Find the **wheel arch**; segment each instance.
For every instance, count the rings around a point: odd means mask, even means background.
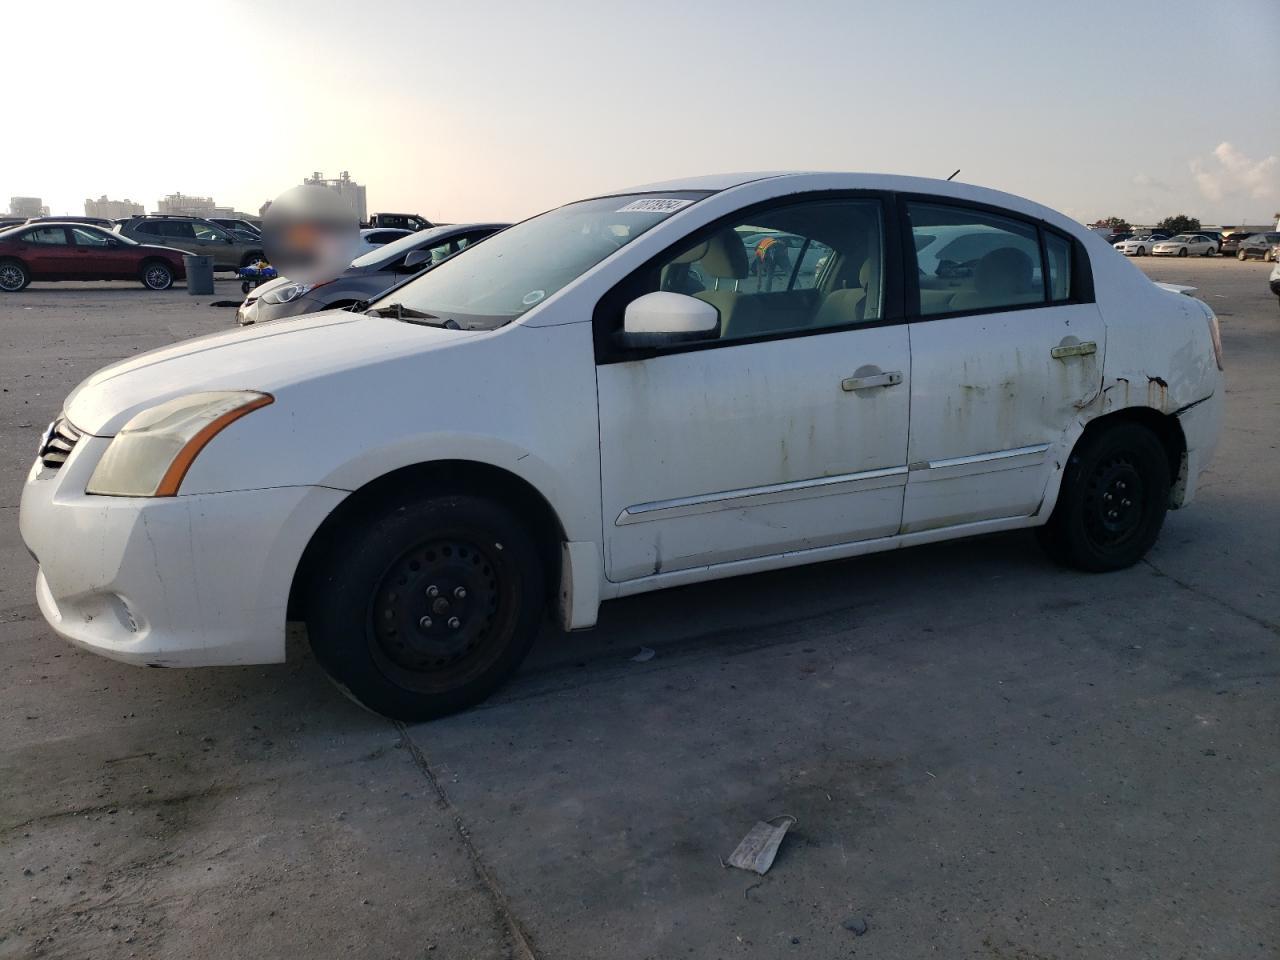
[[[1139,424],[1147,428],[1157,437],[1165,451],[1173,484],[1171,491],[1170,508],[1181,507],[1187,476],[1188,463],[1186,438],[1176,413],[1166,413],[1149,406],[1130,406],[1106,413],[1089,421],[1072,446],[1072,453],[1084,441],[1109,427],[1122,422]]]
[[[319,569],[334,544],[336,534],[376,506],[404,498],[453,493],[483,496],[512,507],[517,516],[528,521],[547,574],[545,578],[549,601],[554,601],[560,586],[561,544],[567,539],[562,522],[546,497],[526,479],[501,467],[479,461],[452,459],[406,465],[383,474],[363,484],[337,505],[311,536],[293,574],[288,603],[288,619],[302,619],[306,586]]]

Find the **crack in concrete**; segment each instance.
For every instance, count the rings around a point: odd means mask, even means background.
[[[1142,562],[1158,576],[1168,580],[1185,590],[1210,601],[1230,612],[1246,619],[1276,635],[1280,636],[1280,625],[1250,613],[1219,597],[1173,575],[1168,573],[1157,566],[1149,559],[1143,558]]]
[[[405,724],[400,721],[392,721],[401,737],[401,741],[415,764],[434,792],[439,806],[451,816],[454,826],[475,871],[495,908],[506,924],[509,933],[524,960],[540,960],[531,939],[516,916],[496,879],[486,865],[461,815],[453,806],[443,786],[435,775],[425,755],[412,738]]]

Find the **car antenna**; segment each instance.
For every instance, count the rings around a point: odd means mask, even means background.
[[[946,178],[947,181],[951,181],[957,176],[961,169],[957,168],[951,175]]]

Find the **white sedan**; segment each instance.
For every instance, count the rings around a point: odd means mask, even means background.
[[[1184,233],[1156,243],[1152,248],[1152,255],[1157,256],[1178,256],[1185,257],[1192,254],[1203,256],[1211,256],[1217,254],[1217,246],[1211,238],[1203,235]]]
[[[804,173],[709,177],[641,187],[571,203],[512,227],[375,300],[367,315],[330,311],[169,346],[101,369],[77,387],[43,437],[21,496],[20,531],[38,563],[35,596],[52,629],[82,648],[134,664],[166,667],[283,661],[287,620],[304,620],[315,657],[345,691],[373,709],[404,720],[436,717],[479,701],[515,672],[551,608],[565,630],[593,627],[601,601],[680,585],[1012,529],[1035,528],[1052,558],[1081,570],[1112,571],[1136,563],[1156,541],[1167,510],[1189,504],[1219,437],[1224,388],[1217,318],[1202,301],[1157,287],[1074,220],[1023,198],[955,182],[880,175]],[[744,236],[782,236],[798,264],[825,259],[825,267],[752,284]]]
[[[1145,235],[1128,239],[1114,243],[1114,249],[1128,256],[1144,257],[1151,252],[1155,244],[1168,238],[1164,235]]]

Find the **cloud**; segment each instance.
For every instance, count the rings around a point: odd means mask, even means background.
[[[1131,182],[1137,187],[1167,192],[1171,189],[1169,185],[1163,181],[1152,177],[1145,173],[1138,173],[1133,177]]]
[[[1229,142],[1224,141],[1214,148],[1212,161],[1193,160],[1189,167],[1202,194],[1210,201],[1219,201],[1229,196],[1247,196],[1254,199],[1262,199],[1274,195],[1280,175],[1280,158],[1273,154],[1261,160],[1252,160]]]

